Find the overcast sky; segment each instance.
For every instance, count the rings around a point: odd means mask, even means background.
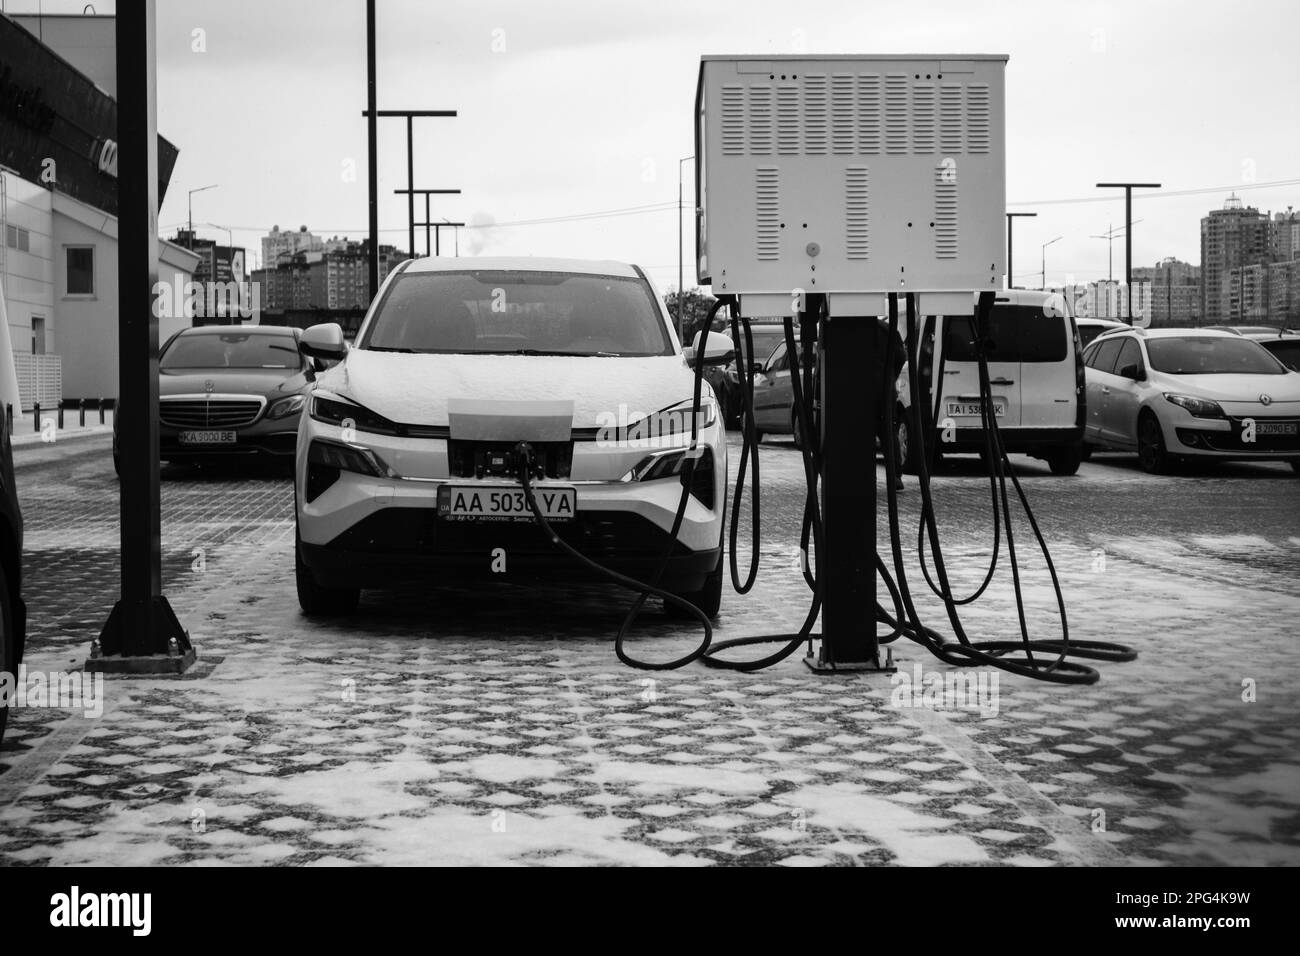
[[[1037,284],[1041,243],[1063,235],[1047,252],[1048,283],[1106,276],[1107,242],[1091,237],[1123,223],[1122,192],[1102,194],[1095,182],[1128,179],[1162,182],[1167,192],[1216,187],[1203,194],[1135,202],[1134,265],[1171,255],[1199,263],[1199,218],[1234,190],[1262,210],[1300,206],[1300,125],[1295,120],[1300,74],[1300,6],[1292,2],[1000,2],[700,0],[515,0],[511,2],[379,0],[379,108],[457,109],[458,118],[416,120],[416,187],[462,188],[462,196],[435,197],[434,218],[504,225],[461,231],[461,253],[564,255],[626,259],[646,266],[664,289],[676,285],[678,160],[693,153],[692,108],[700,54],[1008,53],[1008,202],[1040,216],[1015,227],[1018,283]],[[364,0],[167,0],[158,4],[159,128],[181,151],[160,221],[167,235],[185,219],[185,190],[215,182],[221,187],[193,197],[195,222],[233,226],[236,243],[260,249],[257,239],[272,225],[363,237],[367,225]],[[406,186],[405,129],[402,120],[380,120],[381,240],[406,247],[406,201],[391,191]],[[548,224],[503,224],[646,206],[650,211]],[[206,52],[193,52],[195,29],[205,30]],[[1123,239],[1114,245],[1116,273],[1123,274]],[[687,284],[693,284],[688,218]],[[36,4],[8,0],[11,13]]]

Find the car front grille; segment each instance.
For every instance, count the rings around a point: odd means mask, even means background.
[[[260,398],[250,398],[244,399],[201,399],[181,398],[173,399],[163,398],[160,402],[160,421],[170,426],[184,428],[232,428],[246,426],[253,423],[261,413],[263,402]]]
[[[382,508],[345,530],[330,542],[329,547],[345,551],[398,554],[411,551],[421,556],[491,554],[493,549],[504,548],[508,554],[556,555],[556,547],[533,521],[480,523],[442,521],[436,508]],[[669,535],[646,517],[626,512],[579,512],[572,521],[553,523],[552,530],[559,538],[594,560],[605,561],[626,558],[659,558],[663,556]],[[672,555],[691,554],[679,540],[672,547]]]
[[[484,441],[449,439],[448,444],[449,474],[453,477],[482,478],[486,475],[510,475],[509,469],[500,465],[494,465],[512,452],[517,442]],[[570,478],[573,447],[572,441],[553,442],[537,441],[531,443],[538,464],[546,478]]]

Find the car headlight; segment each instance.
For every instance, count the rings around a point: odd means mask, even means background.
[[[715,504],[714,471],[714,461],[712,449],[706,446],[699,446],[693,450],[685,449],[658,452],[645,457],[619,479],[623,482],[643,482],[676,476],[685,484],[689,483],[691,493],[706,507],[712,510]],[[695,466],[689,470],[687,466],[692,460]]]
[[[1227,417],[1219,404],[1214,401],[1173,393],[1164,393],[1164,398],[1168,401],[1185,409],[1194,417],[1203,418],[1217,418],[1221,419]]]
[[[316,394],[311,397],[310,417],[317,421],[342,427],[351,427],[358,431],[394,435],[400,433],[397,424],[357,404],[335,398],[329,398]]]
[[[344,471],[377,478],[396,479],[400,477],[377,452],[363,446],[318,439],[314,439],[309,447],[305,489],[305,498],[308,503],[312,502],[337,482]]]
[[[644,417],[618,429],[618,444],[636,448],[643,447],[655,448],[668,446],[679,447],[689,440],[691,434],[693,401],[687,400]],[[718,415],[716,403],[710,395],[702,394],[699,413],[696,423],[697,436],[716,422]]]
[[[298,394],[280,399],[273,403],[268,410],[267,417],[273,419],[280,419],[300,411],[305,403],[305,396]]]
[[[361,446],[316,439],[309,446],[308,460],[310,465],[320,465],[330,468],[381,478],[398,478],[398,475],[379,454],[372,449]]]

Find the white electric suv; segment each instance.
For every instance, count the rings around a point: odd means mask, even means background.
[[[1151,473],[1166,472],[1179,457],[1207,457],[1237,460],[1286,460],[1300,472],[1300,373],[1289,369],[1257,342],[1227,331],[1165,328],[1112,331],[1099,336],[1084,353],[1087,392],[1086,442],[1093,447],[1136,451],[1142,468]]]
[[[347,613],[356,607],[360,589],[383,587],[402,577],[436,581],[467,574],[511,582],[540,576],[581,579],[591,572],[555,547],[530,513],[519,478],[518,442],[529,442],[538,471],[532,480],[537,501],[559,537],[599,564],[646,581],[668,560],[660,585],[714,616],[720,601],[726,466],[725,435],[713,391],[703,382],[694,471],[677,540],[669,537],[688,471],[695,355],[681,348],[657,291],[638,267],[615,262],[528,258],[428,258],[404,262],[382,285],[350,349],[337,325],[314,326],[301,336],[302,352],[329,368],[318,373],[302,417],[296,450],[297,588],[301,607],[309,614]],[[700,361],[729,360],[730,337],[719,335]]]

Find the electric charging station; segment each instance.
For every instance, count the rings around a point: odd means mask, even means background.
[[[963,56],[702,57],[695,102],[697,278],[717,295],[697,344],[692,423],[671,542],[677,539],[693,478],[704,361],[715,315],[728,306],[745,412],[744,439],[731,505],[730,568],[734,590],[748,594],[759,573],[759,458],[753,415],[751,316],[782,315],[807,488],[801,544],[804,578],[814,598],[798,633],[747,636],[714,643],[710,614],[649,581],[638,581],[604,568],[555,535],[537,504],[532,485],[536,450],[521,440],[510,454],[509,471],[520,483],[535,520],[557,550],[638,595],[615,638],[615,654],[628,666],[665,671],[698,661],[712,667],[751,672],[776,664],[807,643],[806,664],[816,672],[893,671],[892,650],[880,661],[880,647],[905,636],[953,667],[989,666],[1053,683],[1091,684],[1101,675],[1076,659],[1119,662],[1137,658],[1132,649],[1112,642],[1071,639],[1060,580],[997,426],[989,377],[990,321],[1002,277],[1005,210],[1005,55]],[[886,482],[891,571],[876,546],[875,436],[881,434],[887,478],[898,475],[893,426],[901,301],[906,342],[899,364],[907,370],[909,426],[928,443],[935,441],[941,393],[931,405],[917,373],[922,315],[971,315],[995,538],[987,573],[972,594],[958,599],[945,566],[925,454],[919,455],[918,484],[922,502],[917,554],[928,589],[943,602],[954,640],[923,624],[907,581],[895,487]],[[668,662],[640,661],[623,648],[628,632],[649,597],[660,597],[699,620],[704,636],[694,651]],[[1007,484],[1011,483],[1052,581],[1060,624],[1060,639],[1030,639]],[[1019,639],[971,640],[957,610],[985,593],[996,571],[1004,534],[1018,614]],[[742,582],[736,561],[738,520],[751,453],[751,549],[749,573]],[[780,642],[782,649],[756,660],[722,658],[725,649]],[[941,382],[946,348],[923,358],[936,363]],[[893,603],[892,615],[877,596],[877,577]]]
[[[914,342],[917,315],[967,313],[979,291],[999,289],[1003,273],[1005,193],[1005,55],[973,56],[703,56],[696,97],[697,276],[719,295],[735,296],[741,315],[793,314],[798,321],[804,370],[816,365],[816,393],[815,440],[819,449],[822,522],[822,642],[819,654],[806,660],[814,670],[881,669],[876,628],[876,551],[875,434],[887,375],[877,321],[888,313],[896,327],[899,296],[905,297],[909,345]]]

